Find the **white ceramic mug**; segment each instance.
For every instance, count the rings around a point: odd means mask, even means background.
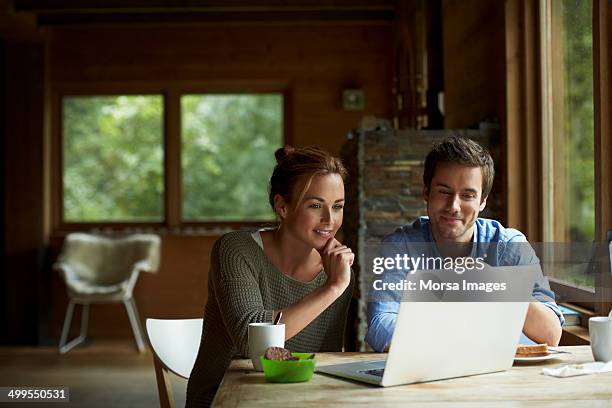
[[[267,348],[273,346],[280,347],[284,347],[285,333],[285,325],[281,323],[275,325],[271,323],[250,323],[248,329],[248,336],[249,356],[251,359],[255,370],[259,371],[263,371],[260,360],[260,356],[262,356]]]
[[[605,362],[612,361],[612,312],[610,317],[591,317],[589,320],[589,331],[592,351],[595,361],[601,361]]]

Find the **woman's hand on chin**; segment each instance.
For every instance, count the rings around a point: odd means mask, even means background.
[[[319,252],[321,256],[324,270],[328,277],[326,284],[327,285],[337,290],[339,294],[344,292],[350,282],[351,273],[350,268],[353,263],[355,255],[350,248],[342,244],[334,238],[330,238],[325,246]]]

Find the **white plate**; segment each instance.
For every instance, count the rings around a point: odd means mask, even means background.
[[[516,362],[538,362],[558,358],[563,354],[561,353],[556,353],[552,353],[544,356],[530,357],[515,357],[514,360]]]

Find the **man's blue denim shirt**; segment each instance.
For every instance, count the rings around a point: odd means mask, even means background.
[[[521,245],[504,245],[510,243],[528,243],[526,238],[519,230],[503,227],[498,221],[481,218],[477,218],[473,237],[473,243],[488,243],[495,244],[495,250],[492,256],[487,256],[487,263],[494,266],[528,265],[540,262],[536,254],[529,244]],[[373,301],[368,303],[368,330],[365,341],[375,350],[381,352],[390,344],[394,329],[399,308],[399,298],[387,301]],[[383,239],[383,243],[404,244],[426,243],[434,242],[431,232],[429,217],[424,216],[398,229],[392,234]],[[554,311],[560,319],[560,324],[564,325],[564,319],[560,310],[554,301],[555,295],[550,289],[548,281],[543,278],[534,285],[533,297]],[[406,271],[391,270],[386,272],[382,278],[386,281],[399,281],[405,277]],[[534,343],[522,334],[520,343]],[[516,250],[519,246],[521,250]]]

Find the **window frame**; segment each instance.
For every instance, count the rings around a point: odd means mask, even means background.
[[[129,81],[108,83],[71,83],[51,84],[49,93],[50,115],[48,119],[50,127],[48,146],[49,179],[46,181],[49,188],[50,203],[46,209],[49,221],[48,229],[52,233],[61,235],[69,232],[95,229],[104,230],[152,230],[179,231],[230,229],[272,223],[269,219],[249,219],[234,221],[205,220],[201,221],[182,221],[181,166],[181,111],[180,100],[183,95],[200,94],[257,94],[272,93],[281,94],[283,98],[283,126],[282,145],[292,144],[292,95],[290,84],[285,81],[226,81],[166,83]],[[119,95],[153,95],[162,97],[163,105],[163,132],[162,136],[164,183],[162,220],[158,222],[145,221],[105,222],[69,222],[64,219],[63,175],[64,162],[63,139],[63,98],[70,96],[116,96]]]

